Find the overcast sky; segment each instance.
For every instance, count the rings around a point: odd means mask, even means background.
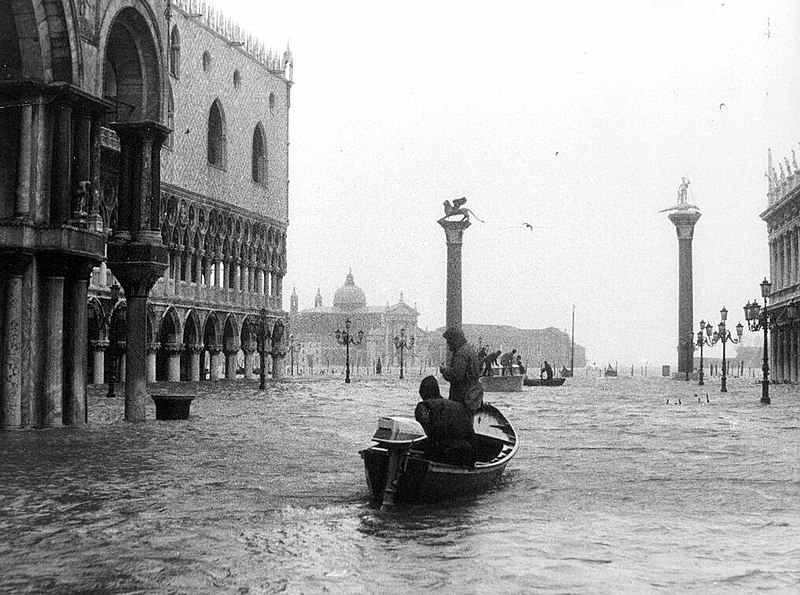
[[[694,239],[694,319],[717,322],[723,304],[734,324],[743,318],[741,307],[759,293],[758,283],[769,273],[765,223],[758,216],[766,207],[767,148],[780,160],[800,150],[800,4],[795,0],[516,2],[264,2],[252,0],[216,0],[225,12],[279,51],[290,43],[295,62],[290,119],[290,212],[288,273],[284,281],[284,308],[295,286],[303,309],[311,307],[318,286],[328,306],[350,267],[370,306],[397,302],[400,293],[419,309],[422,329],[445,324],[446,251],[444,232],[435,222],[442,216],[442,200],[465,196],[478,218],[466,232],[463,249],[463,322],[569,329],[573,303],[576,309],[576,342],[586,347],[589,363],[677,364],[677,242],[675,228],[660,210],[674,203],[682,175],[691,179],[690,194],[702,213]],[[705,354],[720,356],[719,346]]]

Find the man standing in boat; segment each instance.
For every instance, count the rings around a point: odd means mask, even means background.
[[[462,331],[457,328],[448,328],[443,335],[452,354],[450,366],[440,366],[441,375],[450,383],[449,399],[467,405],[471,411],[476,411],[483,402],[483,389],[478,379],[481,372],[481,365],[473,348],[468,344]]]
[[[552,368],[549,363],[545,360],[543,366],[541,370],[540,377],[548,381],[551,381],[553,377],[553,372]]]
[[[507,353],[503,354],[500,360],[501,368],[501,375],[506,375],[506,371],[508,371],[508,374],[513,376],[513,366],[516,353],[516,349],[512,349],[512,351]]]

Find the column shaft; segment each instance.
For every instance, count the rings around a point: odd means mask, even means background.
[[[39,403],[38,422],[43,427],[51,427],[62,424],[63,371],[64,277],[57,276],[43,278],[42,289],[43,309],[42,332],[40,344],[42,378],[41,397]]]
[[[15,210],[15,217],[26,218],[29,214],[31,202],[31,185],[33,149],[32,143],[33,127],[33,105],[27,105],[21,106],[19,155]]]
[[[147,393],[147,296],[132,295],[127,297],[127,326],[125,369],[125,397],[125,420],[134,422],[146,420]]]
[[[87,353],[88,317],[88,289],[89,281],[81,270],[79,276],[68,278],[66,284],[64,349],[65,375],[63,421],[66,424],[83,424],[86,420]]]
[[[0,357],[3,364],[2,377],[2,386],[0,386],[0,396],[2,400],[0,408],[0,427],[19,427],[22,422],[21,416],[22,402],[22,323],[23,276],[14,274],[6,277],[5,294],[5,303],[3,327],[2,355]]]

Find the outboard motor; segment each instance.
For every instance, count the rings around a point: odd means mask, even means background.
[[[414,419],[402,417],[381,417],[378,421],[378,428],[372,439],[389,451],[389,457],[387,479],[384,490],[381,510],[394,506],[394,501],[399,481],[400,459],[414,444],[422,441],[427,437],[421,425]]]

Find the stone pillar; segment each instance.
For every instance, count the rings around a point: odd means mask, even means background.
[[[200,381],[200,377],[201,373],[200,368],[200,355],[204,346],[194,344],[186,346],[190,353],[190,380],[194,382]]]
[[[438,222],[444,229],[446,237],[447,253],[447,277],[446,300],[446,328],[456,328],[461,329],[462,325],[462,253],[463,233],[470,225],[469,220],[453,221],[442,218]],[[447,354],[448,365],[452,355],[448,349]]]
[[[244,366],[245,370],[244,375],[245,379],[251,380],[255,379],[255,375],[253,371],[255,364],[257,355],[256,353],[255,346],[249,346],[244,350],[245,358],[245,362]]]
[[[87,218],[91,200],[91,159],[92,137],[91,130],[92,122],[91,113],[85,112],[78,112],[75,121],[75,129],[74,146],[75,157],[73,174],[74,178],[74,186],[77,190],[78,197],[74,202],[71,212],[72,217],[77,220],[83,220]]]
[[[2,362],[2,378],[0,386],[0,427],[20,427],[22,423],[22,398],[23,386],[22,367],[23,333],[22,323],[23,317],[23,277],[31,259],[30,255],[19,254],[15,253],[13,258],[4,258],[2,262],[6,275],[3,286],[4,292],[3,327],[2,347],[0,347],[0,362]]]
[[[225,356],[225,376],[227,380],[235,380],[237,373],[237,360],[238,350],[234,351],[226,349],[224,352]]]
[[[105,352],[109,345],[109,341],[93,340],[91,341],[93,360],[93,373],[92,384],[96,385],[100,385],[104,384],[105,378]]]
[[[79,262],[72,266],[66,281],[65,309],[64,376],[63,423],[71,425],[87,423],[87,392],[87,346],[88,324],[88,295],[89,279],[93,266],[93,262]]]
[[[15,207],[15,217],[26,219],[29,214],[31,206],[31,183],[33,148],[32,140],[33,132],[33,105],[21,105],[19,153]]]
[[[147,304],[149,292],[168,265],[167,249],[162,243],[160,229],[161,203],[160,176],[160,149],[170,129],[154,122],[129,122],[112,124],[120,139],[119,223],[121,233],[116,233],[108,248],[109,265],[125,291],[127,310],[125,409],[125,419],[129,421],[144,421],[146,417],[147,395]]]
[[[776,251],[775,242],[776,241],[772,240],[768,242],[769,249],[770,269],[770,277],[774,282],[777,290],[776,262]]]
[[[208,350],[210,358],[209,367],[209,380],[216,381],[220,379],[221,359],[221,352],[222,350],[220,346],[209,346]]]
[[[274,351],[270,354],[272,358],[272,381],[278,381],[283,379],[285,375],[284,370],[284,366],[285,352],[276,352]]]
[[[180,363],[182,346],[177,344],[171,344],[169,345],[163,345],[162,348],[166,351],[168,359],[167,377],[167,381],[172,382],[180,382]]]
[[[686,209],[672,211],[669,215],[669,219],[675,226],[678,239],[679,257],[679,292],[678,299],[679,303],[678,318],[678,374],[684,374],[693,372],[694,343],[693,320],[693,269],[692,244],[694,227],[702,214],[694,207]]]
[[[58,225],[68,220],[70,216],[70,209],[72,186],[72,107],[68,105],[63,105],[57,108],[57,124],[54,131],[52,159],[52,179],[50,193],[50,208],[49,221],[51,225]]]
[[[790,324],[789,329],[790,346],[789,353],[789,361],[790,373],[789,378],[792,383],[798,382],[798,337],[797,328],[794,324]]]
[[[147,384],[155,383],[157,380],[157,353],[160,348],[160,343],[149,343],[147,350]]]
[[[40,410],[34,415],[41,427],[52,427],[62,424],[62,399],[64,382],[63,373],[64,281],[64,274],[53,270],[45,271],[45,276],[41,285],[42,293],[42,335],[39,343],[41,350],[40,358],[42,398],[38,399]]]

